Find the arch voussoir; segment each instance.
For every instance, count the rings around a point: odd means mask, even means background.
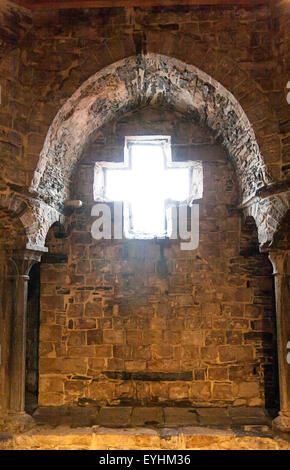
[[[209,128],[218,142],[224,146],[236,169],[243,208],[255,198],[255,203],[251,203],[248,211],[256,220],[260,242],[264,246],[271,244],[274,224],[264,212],[264,207],[273,207],[257,196],[257,192],[273,183],[273,179],[262,155],[251,123],[237,99],[219,82],[194,66],[159,54],[149,53],[123,59],[101,70],[87,80],[62,107],[49,129],[30,188],[31,192],[39,194],[41,203],[58,214],[64,203],[70,196],[70,182],[72,174],[85,148],[93,138],[99,128],[111,120],[116,118],[141,106],[152,104],[164,104],[172,106],[188,118]],[[37,208],[37,220],[43,220],[42,211]],[[56,221],[58,216],[51,215],[51,222]],[[45,239],[41,233],[39,239]]]
[[[69,183],[71,174],[81,155],[83,148],[90,140],[96,130],[110,120],[143,104],[164,102],[171,105],[189,117],[209,127],[217,138],[226,148],[236,167],[243,201],[252,196],[257,189],[271,182],[271,178],[265,170],[265,164],[259,150],[252,127],[242,108],[230,92],[214,79],[195,67],[165,56],[150,53],[146,55],[127,58],[107,67],[87,80],[66,103],[55,118],[49,130],[31,186],[31,190],[37,191],[45,202],[58,208],[69,195]]]

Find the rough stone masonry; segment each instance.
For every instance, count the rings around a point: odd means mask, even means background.
[[[55,238],[52,233],[48,245],[50,254],[66,254],[66,259],[61,263],[44,263],[41,268],[40,383],[39,405],[43,406],[64,405],[114,405],[135,404],[142,405],[171,404],[189,406],[224,406],[228,405],[275,406],[275,381],[274,306],[272,270],[266,255],[259,253],[257,244],[248,251],[244,223],[237,208],[238,194],[235,174],[225,152],[208,131],[174,111],[144,106],[142,110],[131,113],[105,126],[85,152],[72,184],[74,197],[83,201],[84,207],[71,216],[65,238]],[[124,135],[143,134],[149,135],[172,135],[173,159],[181,161],[192,159],[202,160],[204,168],[204,196],[200,205],[200,242],[198,250],[186,252],[180,250],[178,241],[171,241],[164,246],[165,270],[160,271],[160,245],[153,240],[112,240],[96,241],[91,238],[90,231],[92,220],[94,162],[99,160],[122,161]]]
[[[262,408],[281,410],[276,425],[290,431],[290,374],[285,350],[290,337],[289,310],[289,106],[286,99],[289,77],[289,1],[281,0],[257,5],[175,6],[32,10],[4,0],[0,8],[0,70],[1,92],[0,121],[0,339],[1,349],[0,380],[0,427],[4,427],[8,411],[20,414],[40,406],[52,410],[127,406],[198,407],[244,410]],[[125,135],[160,134],[171,135],[173,156],[176,161],[199,160],[204,164],[204,195],[200,203],[200,245],[195,252],[181,252],[178,241],[163,242],[132,240],[95,242],[90,236],[94,165],[96,161],[122,161]],[[66,207],[67,200],[82,200],[83,206],[75,211]]]

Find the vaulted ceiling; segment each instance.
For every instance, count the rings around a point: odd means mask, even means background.
[[[217,5],[221,6],[230,5],[245,5],[250,6],[256,4],[267,4],[274,0],[12,0],[12,2],[24,7],[34,10],[45,9],[83,8],[98,7],[120,7],[141,6],[139,7],[152,6],[197,5]]]

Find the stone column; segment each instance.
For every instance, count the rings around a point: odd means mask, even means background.
[[[7,285],[7,251],[1,245],[0,250],[0,335],[1,355],[0,378],[0,407],[1,411],[8,409],[9,389],[8,379],[9,374],[8,370],[9,370],[7,358],[7,351],[9,347],[10,329],[9,321],[7,323],[6,303],[8,286]]]
[[[273,422],[273,426],[282,431],[290,432],[290,365],[289,361],[290,339],[290,323],[289,300],[289,253],[286,249],[269,252],[269,258],[273,266],[273,271],[275,283],[276,316],[277,332],[277,338],[279,377],[280,401],[280,409],[279,416]]]
[[[7,359],[8,364],[7,385],[6,389],[8,393],[7,402],[7,410],[10,417],[7,421],[11,423],[6,427],[12,429],[25,427],[25,423],[30,417],[26,416],[24,409],[25,405],[25,375],[26,353],[26,319],[27,297],[29,274],[31,268],[35,263],[40,262],[42,252],[26,249],[24,250],[14,250],[12,255],[7,258],[6,278],[4,281],[6,302],[5,300],[6,320],[9,324],[6,330],[10,332],[10,340],[8,344]]]

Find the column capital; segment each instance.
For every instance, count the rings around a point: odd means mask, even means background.
[[[9,265],[8,268],[8,277],[24,277],[24,278],[28,277],[30,270],[34,264],[40,262],[43,252],[38,250],[23,249],[21,250],[13,250],[12,254],[8,258]]]
[[[287,250],[272,250],[274,251],[270,251],[268,255],[273,267],[273,274],[276,275],[282,275],[286,274],[287,262],[287,258],[289,251]]]

